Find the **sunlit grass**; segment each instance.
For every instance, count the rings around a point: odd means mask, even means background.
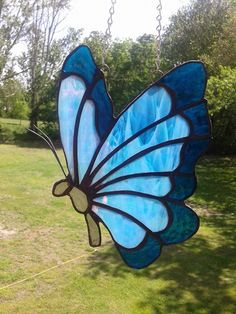
[[[27,120],[16,119],[4,118],[0,118],[0,123],[10,125],[15,126],[19,125],[23,127],[28,127],[29,123],[29,121]]]
[[[38,277],[0,291],[1,300],[0,313],[86,313],[141,313],[169,313],[196,313],[223,314],[236,312],[236,272],[235,228],[236,192],[236,158],[226,158],[208,157],[202,160],[198,167],[199,188],[190,202],[201,216],[201,228],[195,236],[184,244],[164,248],[161,258],[149,268],[138,271],[127,268],[120,259],[107,233],[103,231],[103,244],[95,253],[88,245],[86,226],[83,217],[73,210],[69,200],[65,198],[54,198],[51,194],[52,184],[57,180],[61,179],[62,175],[49,150],[9,145],[0,145],[0,164],[1,244],[0,280],[3,286],[29,276],[67,260],[81,256],[82,258],[52,270]]]

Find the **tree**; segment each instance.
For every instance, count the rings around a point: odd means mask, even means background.
[[[29,108],[25,98],[25,93],[23,88],[19,81],[16,81],[18,80],[11,78],[13,79],[8,79],[2,87],[0,91],[0,116],[8,118],[24,119],[28,119]]]
[[[171,17],[169,26],[165,30],[163,36],[163,42],[162,47],[163,55],[166,60],[166,67],[170,68],[174,65],[192,59],[201,59],[205,56],[211,56],[213,51],[219,42],[219,38],[222,33],[232,11],[232,1],[226,0],[192,0],[192,2],[188,5],[179,10],[176,14]]]
[[[224,67],[220,66],[220,73],[216,76],[211,76],[208,81],[206,98],[208,99],[209,112],[211,116],[213,133],[213,138],[212,151],[219,153],[236,153],[236,123],[235,125],[236,117],[236,68],[232,69],[228,67]]]
[[[34,8],[31,19],[30,27],[29,27],[26,39],[27,47],[27,52],[23,54],[20,60],[21,68],[23,69],[28,68],[27,77],[28,95],[30,110],[30,127],[34,130],[34,125],[37,126],[40,110],[40,106],[42,106],[44,99],[47,98],[47,92],[52,80],[55,80],[55,77],[62,63],[68,48],[72,48],[73,44],[78,44],[78,40],[82,32],[69,29],[70,33],[65,38],[61,39],[55,39],[55,35],[59,25],[63,19],[62,16],[64,9],[68,7],[69,0],[36,0],[36,5]]]
[[[35,4],[35,1],[21,0],[0,0],[0,82],[7,79],[8,77],[12,77],[16,74],[13,68],[14,62],[14,58],[12,58],[12,52],[21,39],[25,36],[27,27],[31,13]]]
[[[84,39],[84,44],[88,45],[90,48],[95,58],[97,64],[100,65],[101,65],[102,61],[102,54],[104,42],[104,34],[101,32],[96,31],[92,31],[89,36]]]
[[[116,112],[120,112],[122,108],[130,102],[149,85],[158,78],[159,74],[156,68],[156,47],[154,35],[145,34],[137,39],[137,41],[127,40],[123,41],[115,41],[112,46],[108,58],[110,66],[110,71],[108,79],[110,80],[109,86],[111,95],[115,101],[116,107]]]
[[[212,67],[218,70],[219,66],[220,65],[232,67],[236,67],[236,17],[235,12],[236,11],[232,10],[227,21],[223,26],[222,32],[219,34],[218,39],[213,45],[212,47],[212,51],[209,57],[211,61]],[[212,72],[214,72],[213,70],[212,68]]]
[[[109,93],[110,93],[115,105],[115,114],[119,113],[125,105],[126,105],[131,101],[150,84],[154,81],[157,80],[160,75],[157,71],[156,66],[156,41],[154,35],[145,34],[134,41],[132,39],[122,40],[116,40],[112,42],[109,48],[106,52],[106,57],[105,62],[108,66],[107,71],[104,71],[107,83]],[[93,32],[85,39],[85,43],[90,47],[98,65],[101,65],[102,57],[102,48],[104,44],[104,34],[97,32]]]

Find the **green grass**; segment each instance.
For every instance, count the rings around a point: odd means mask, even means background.
[[[15,143],[23,140],[24,141],[27,137],[26,130],[29,126],[29,121],[25,120],[12,119],[0,118],[0,143]]]
[[[13,128],[17,126],[28,127],[29,123],[29,121],[27,120],[14,119],[4,118],[0,118],[0,123],[8,125],[11,125]]]
[[[0,275],[1,287],[17,281],[72,258],[82,255],[82,258],[52,270],[38,277],[0,291],[1,302],[0,313],[80,313],[126,313],[144,314],[159,313],[168,314],[203,313],[216,314],[236,313],[236,265],[235,234],[236,222],[235,218],[236,202],[236,158],[204,158],[198,166],[199,187],[195,196],[189,201],[201,217],[201,226],[199,232],[191,239],[183,244],[164,248],[161,258],[148,268],[139,271],[130,269],[123,264],[108,235],[103,228],[103,244],[95,253],[88,245],[87,232],[83,217],[74,211],[68,198],[54,198],[51,194],[52,184],[62,176],[49,150],[9,145],[0,145],[0,185],[1,221],[0,226],[2,231],[1,248]]]

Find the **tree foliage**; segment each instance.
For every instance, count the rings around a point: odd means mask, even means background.
[[[16,110],[11,113],[15,115],[26,99],[29,105],[29,115],[32,129],[38,120],[44,121],[45,129],[55,134],[56,109],[55,100],[59,70],[66,55],[81,42],[82,30],[69,29],[67,35],[62,38],[56,38],[55,33],[63,18],[64,10],[68,7],[70,0],[13,0],[15,7],[11,13],[11,2],[7,0],[0,0],[0,15],[3,19],[0,23],[0,53],[0,115],[6,115],[6,109],[15,106]],[[174,66],[187,60],[196,59],[203,60],[207,66],[208,72],[210,78],[207,89],[207,95],[213,128],[213,141],[212,150],[216,152],[236,152],[236,118],[235,114],[236,98],[235,74],[236,60],[236,29],[235,0],[192,0],[189,5],[182,8],[172,17],[162,36],[162,46],[161,69],[165,72],[169,70]],[[136,39],[114,40],[106,52],[105,62],[109,67],[103,67],[109,91],[114,101],[116,114],[150,84],[158,79],[160,75],[156,68],[156,40],[154,35],[145,34]],[[12,96],[11,100],[6,97],[16,81],[14,77],[16,69],[12,65],[14,60],[11,56],[12,49],[23,37],[27,45],[27,49],[18,60],[21,71],[25,71],[22,82],[25,90],[22,94],[18,94],[19,100]],[[104,33],[93,31],[84,41],[91,49],[98,65],[101,66],[103,46],[105,41]],[[1,77],[8,75],[9,79],[1,81]],[[12,18],[18,11],[17,22]]]
[[[69,5],[69,0],[36,0],[37,4],[34,8],[26,38],[27,50],[21,57],[21,69],[29,69],[27,73],[27,85],[30,110],[30,126],[33,130],[39,119],[40,108],[48,97],[48,92],[51,88],[51,85],[61,65],[63,60],[70,49],[74,48],[75,42],[77,44],[81,32],[70,29],[68,35],[61,39],[56,39],[55,36],[57,30],[63,18],[62,16],[64,9]]]
[[[208,82],[207,91],[207,95],[209,110],[211,116],[212,124],[213,135],[212,150],[218,153],[228,153],[226,152],[236,153],[236,68],[232,69],[228,67],[221,66],[219,74],[216,76],[211,76]]]
[[[8,76],[13,77],[14,75],[14,67],[13,69],[14,62],[14,58],[12,58],[12,54],[13,50],[22,38],[25,36],[28,23],[35,3],[31,1],[25,0],[0,0],[0,81],[7,79]],[[11,72],[9,76],[9,71]]]
[[[176,14],[171,17],[169,26],[165,30],[163,40],[163,53],[167,63],[167,66],[171,66],[189,60],[202,58],[205,56],[211,56],[218,45],[220,40],[225,40],[224,35],[226,25],[232,12],[232,6],[230,1],[224,0],[192,0],[189,5],[186,6],[179,10]]]
[[[0,116],[2,117],[11,118],[24,119],[28,119],[29,110],[28,103],[26,102],[24,90],[20,82],[15,79],[11,79],[7,80],[4,85],[0,90]]]

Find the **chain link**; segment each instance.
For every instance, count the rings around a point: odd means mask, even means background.
[[[111,6],[109,10],[109,17],[107,21],[107,28],[105,32],[103,48],[102,55],[102,66],[106,66],[105,61],[106,54],[108,49],[109,49],[110,45],[111,37],[111,29],[113,22],[113,16],[115,12],[115,8],[116,0],[111,0]]]
[[[113,16],[115,12],[115,5],[117,0],[111,0],[111,6],[109,10],[109,17],[107,21],[107,28],[105,32],[103,47],[102,52],[102,67],[108,67],[105,63],[105,59],[108,48],[109,50],[111,39],[111,29],[113,22]],[[156,7],[157,13],[156,19],[157,23],[156,29],[157,33],[156,40],[156,56],[157,58],[156,63],[157,71],[160,71],[161,45],[161,39],[162,23],[161,25],[162,19],[162,4],[161,0],[158,0],[158,3]]]
[[[162,5],[161,0],[158,0],[158,4],[156,8],[157,12],[156,21],[157,21],[157,25],[156,29],[157,33],[156,39],[157,51],[157,62],[156,60],[157,71],[160,71],[160,67],[161,47],[161,35],[162,27],[161,23],[162,19]]]

